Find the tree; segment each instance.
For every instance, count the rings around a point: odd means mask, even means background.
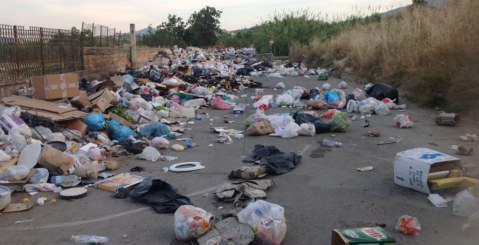
[[[174,40],[175,44],[179,45],[180,46],[184,46],[186,45],[185,41],[186,29],[186,24],[181,17],[174,15],[169,14],[168,17],[168,22],[163,22],[159,27],[159,29],[164,29]]]
[[[190,37],[184,37],[194,45],[201,47],[206,47],[211,46],[216,44],[217,39],[216,34],[220,32],[219,24],[220,24],[219,18],[221,17],[221,11],[217,10],[213,7],[206,6],[198,12],[195,11],[190,17],[188,21],[189,27],[186,35]]]
[[[415,6],[427,5],[427,0],[412,0],[412,5]]]

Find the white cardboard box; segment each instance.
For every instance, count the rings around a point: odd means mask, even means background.
[[[440,152],[425,148],[416,148],[400,152],[396,154],[393,162],[394,164],[394,183],[404,187],[416,190],[430,195],[430,191],[427,182],[429,173],[447,170],[451,169],[460,162],[460,159]]]

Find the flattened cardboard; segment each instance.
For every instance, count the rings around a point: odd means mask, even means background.
[[[113,119],[128,127],[131,127],[132,125],[132,123],[125,119],[119,116],[118,115],[111,112],[109,112],[108,115],[110,119]]]
[[[456,164],[460,163],[460,159],[440,152],[425,148],[416,148],[397,153],[393,161],[394,167],[394,183],[398,185],[428,194],[430,194],[430,190],[427,182],[428,180],[429,173],[453,169]]]
[[[122,173],[104,180],[99,181],[95,183],[96,187],[105,190],[109,191],[114,192],[121,188],[129,188],[143,181],[144,178],[140,176],[134,175],[132,175],[128,173]]]
[[[57,74],[38,76],[32,76],[33,97],[36,99],[50,99],[69,98],[79,95],[79,77],[77,73],[65,73],[63,74]]]
[[[109,78],[111,79],[110,80],[115,84],[114,87],[123,87],[124,83],[124,79],[123,76],[113,76]]]
[[[24,96],[11,96],[3,98],[2,99],[3,103],[7,104],[8,105],[17,105],[21,107],[33,109],[38,109],[51,112],[58,113],[63,113],[78,110],[75,108],[70,106],[62,105],[42,100],[32,99],[29,98]]]
[[[331,245],[357,245],[361,244],[368,245],[395,245],[396,243],[395,239],[391,236],[383,229],[379,227],[363,227],[365,228],[343,229],[334,229],[332,232]]]

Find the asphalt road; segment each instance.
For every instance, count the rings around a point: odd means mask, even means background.
[[[216,187],[228,181],[227,176],[231,170],[243,165],[241,157],[250,154],[255,144],[274,145],[283,151],[303,152],[302,162],[294,170],[283,175],[271,177],[276,184],[268,193],[267,201],[279,204],[285,208],[288,230],[283,244],[330,244],[331,232],[333,228],[354,228],[384,224],[387,231],[394,236],[399,244],[479,244],[479,237],[467,237],[463,235],[461,228],[466,219],[452,215],[452,203],[446,208],[435,208],[427,199],[427,195],[395,185],[393,181],[393,168],[392,161],[396,152],[418,147],[425,147],[451,154],[451,144],[460,144],[458,137],[465,133],[477,133],[477,123],[463,122],[459,127],[440,127],[433,122],[434,111],[423,109],[407,102],[407,112],[415,119],[415,127],[411,129],[401,129],[394,127],[393,116],[401,112],[394,111],[388,116],[372,115],[369,129],[362,127],[362,121],[354,121],[348,132],[320,134],[313,137],[302,136],[291,139],[283,139],[269,136],[247,137],[227,145],[216,143],[216,134],[211,131],[211,125],[244,129],[243,122],[254,110],[248,107],[246,115],[236,116],[227,111],[200,110],[209,113],[213,121],[205,119],[189,126],[192,130],[186,130],[186,136],[191,136],[198,147],[181,152],[165,151],[166,155],[177,156],[179,160],[151,162],[135,159],[134,156],[118,159],[122,167],[114,173],[128,172],[131,167],[141,166],[147,169],[139,175],[157,177],[176,187],[179,193],[188,195],[195,205],[213,213],[218,217],[224,212],[232,208],[231,204],[223,203],[216,200],[213,193]],[[112,198],[112,193],[91,187],[86,198],[70,201],[60,200],[56,203],[36,206],[29,211],[0,215],[0,244],[74,244],[69,240],[71,235],[86,234],[108,236],[111,244],[188,244],[176,241],[173,228],[174,214],[157,214],[148,206],[125,199],[121,200]],[[394,226],[399,216],[405,214],[417,217],[423,229],[419,236],[407,236],[394,231]],[[297,85],[312,88],[323,84],[312,78],[255,78],[271,88],[279,81],[285,81],[287,90]],[[198,171],[183,173],[163,172],[162,168],[174,163],[185,161],[201,161],[206,168]],[[324,138],[342,142],[344,146],[326,151],[322,150],[318,141]],[[381,139],[399,135],[403,140],[398,144],[376,145]],[[378,138],[366,137],[367,131],[374,128],[380,129],[383,135]],[[355,168],[373,165],[375,170],[368,172],[357,172]],[[291,112],[292,108],[275,108],[266,113]],[[476,164],[477,156],[460,157],[465,162]],[[43,193],[29,198],[34,200],[42,196],[59,198],[53,193]],[[18,202],[29,194],[15,193],[12,198]],[[265,94],[279,94],[281,90],[265,89]],[[224,124],[224,115],[235,122],[231,124]],[[247,90],[249,96],[254,95],[254,90]],[[330,80],[334,88],[338,80]],[[348,90],[355,88],[350,84]]]

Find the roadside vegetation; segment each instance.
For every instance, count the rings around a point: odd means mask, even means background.
[[[356,26],[352,29],[343,32],[328,40],[316,38],[306,45],[293,45],[290,50],[292,57],[302,52],[307,54],[307,61],[311,64],[320,64],[325,60],[342,60],[345,64],[353,69],[353,73],[367,79],[371,82],[384,82],[399,86],[406,92],[409,99],[427,106],[436,107],[450,111],[475,111],[478,104],[474,99],[479,97],[479,45],[479,2],[474,0],[451,1],[450,5],[437,8],[433,8],[423,4],[416,5],[396,16],[384,19],[379,22]]]

